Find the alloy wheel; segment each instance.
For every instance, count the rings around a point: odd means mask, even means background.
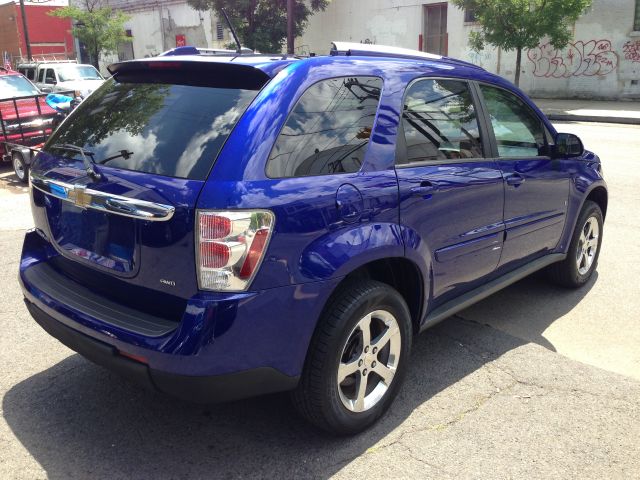
[[[348,337],[343,349],[338,367],[337,378],[338,393],[344,407],[353,412],[363,412],[372,408],[382,399],[389,388],[395,376],[400,356],[402,340],[397,320],[390,312],[383,310],[377,310],[364,316],[356,325]]]
[[[19,180],[24,181],[26,172],[24,166],[22,162],[17,155],[13,155],[13,165],[14,171]]]
[[[576,263],[579,274],[584,276],[589,271],[595,259],[598,247],[600,229],[596,217],[593,216],[588,218],[581,231],[576,251]]]

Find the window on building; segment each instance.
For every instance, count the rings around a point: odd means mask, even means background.
[[[413,83],[409,88],[405,98],[402,121],[407,151],[406,159],[399,159],[399,163],[411,163],[429,161],[442,161],[477,158],[483,158],[482,146],[477,117],[468,84],[465,81],[426,79]]]
[[[382,79],[375,77],[345,77],[323,80],[313,85],[304,93],[291,112],[273,148],[267,166],[267,175],[272,178],[295,177],[355,172],[360,171],[373,126],[382,87]]]
[[[545,130],[541,120],[523,101],[513,94],[502,89],[481,84],[480,88],[484,97],[486,108],[489,114],[498,150],[499,157],[534,157],[547,155],[547,146]]]
[[[464,22],[467,23],[473,23],[477,22],[476,14],[476,10],[471,8],[466,8],[464,11]]]
[[[640,31],[640,0],[636,0],[635,4],[634,25],[634,31]]]
[[[223,40],[224,36],[223,24],[219,22],[216,25],[216,36],[217,40]]]

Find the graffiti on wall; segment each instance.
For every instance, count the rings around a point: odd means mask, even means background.
[[[624,44],[623,48],[623,52],[625,60],[628,60],[632,62],[636,62],[640,63],[640,40],[636,40],[634,41],[629,41]]]
[[[476,52],[476,51],[471,50],[467,52],[467,57],[470,62],[480,66],[484,66],[484,65],[493,61],[493,54],[489,51]]]
[[[610,40],[592,40],[587,42],[579,41],[570,44],[563,50],[556,49],[550,43],[542,44],[528,51],[528,58],[535,64],[533,75],[539,77],[567,78],[574,76],[603,76],[612,72],[618,67],[618,55],[613,51]]]

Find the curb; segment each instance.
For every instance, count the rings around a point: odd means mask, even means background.
[[[586,116],[566,114],[545,114],[549,120],[553,121],[572,122],[584,122],[607,123],[634,125],[640,125],[640,118],[619,117],[605,116]]]

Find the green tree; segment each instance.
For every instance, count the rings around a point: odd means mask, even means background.
[[[48,14],[52,16],[71,19],[73,23],[72,34],[85,44],[89,53],[91,63],[98,69],[100,56],[116,52],[119,44],[125,42],[130,42],[131,38],[127,37],[124,28],[124,23],[130,18],[121,11],[114,11],[109,7],[104,5],[102,0],[81,0],[80,6],[72,5],[55,10]]]
[[[276,53],[281,52],[287,36],[287,0],[188,0],[189,4],[199,10],[213,10],[217,17],[223,19],[222,9],[225,9],[238,35],[243,46],[263,52]],[[304,31],[307,25],[308,17],[315,12],[325,9],[330,0],[312,0],[308,2],[301,0],[294,0],[294,15],[295,19],[294,30],[295,36],[300,36]]]
[[[506,51],[516,50],[516,61],[515,84],[519,86],[522,55],[523,49],[535,48],[543,37],[548,37],[554,48],[561,49],[567,45],[572,37],[571,26],[591,4],[591,0],[452,0],[453,4],[460,8],[472,10],[475,14],[476,21],[480,24],[481,30],[471,33],[469,41],[470,47],[476,51],[484,49],[485,44],[490,44],[501,48]]]

